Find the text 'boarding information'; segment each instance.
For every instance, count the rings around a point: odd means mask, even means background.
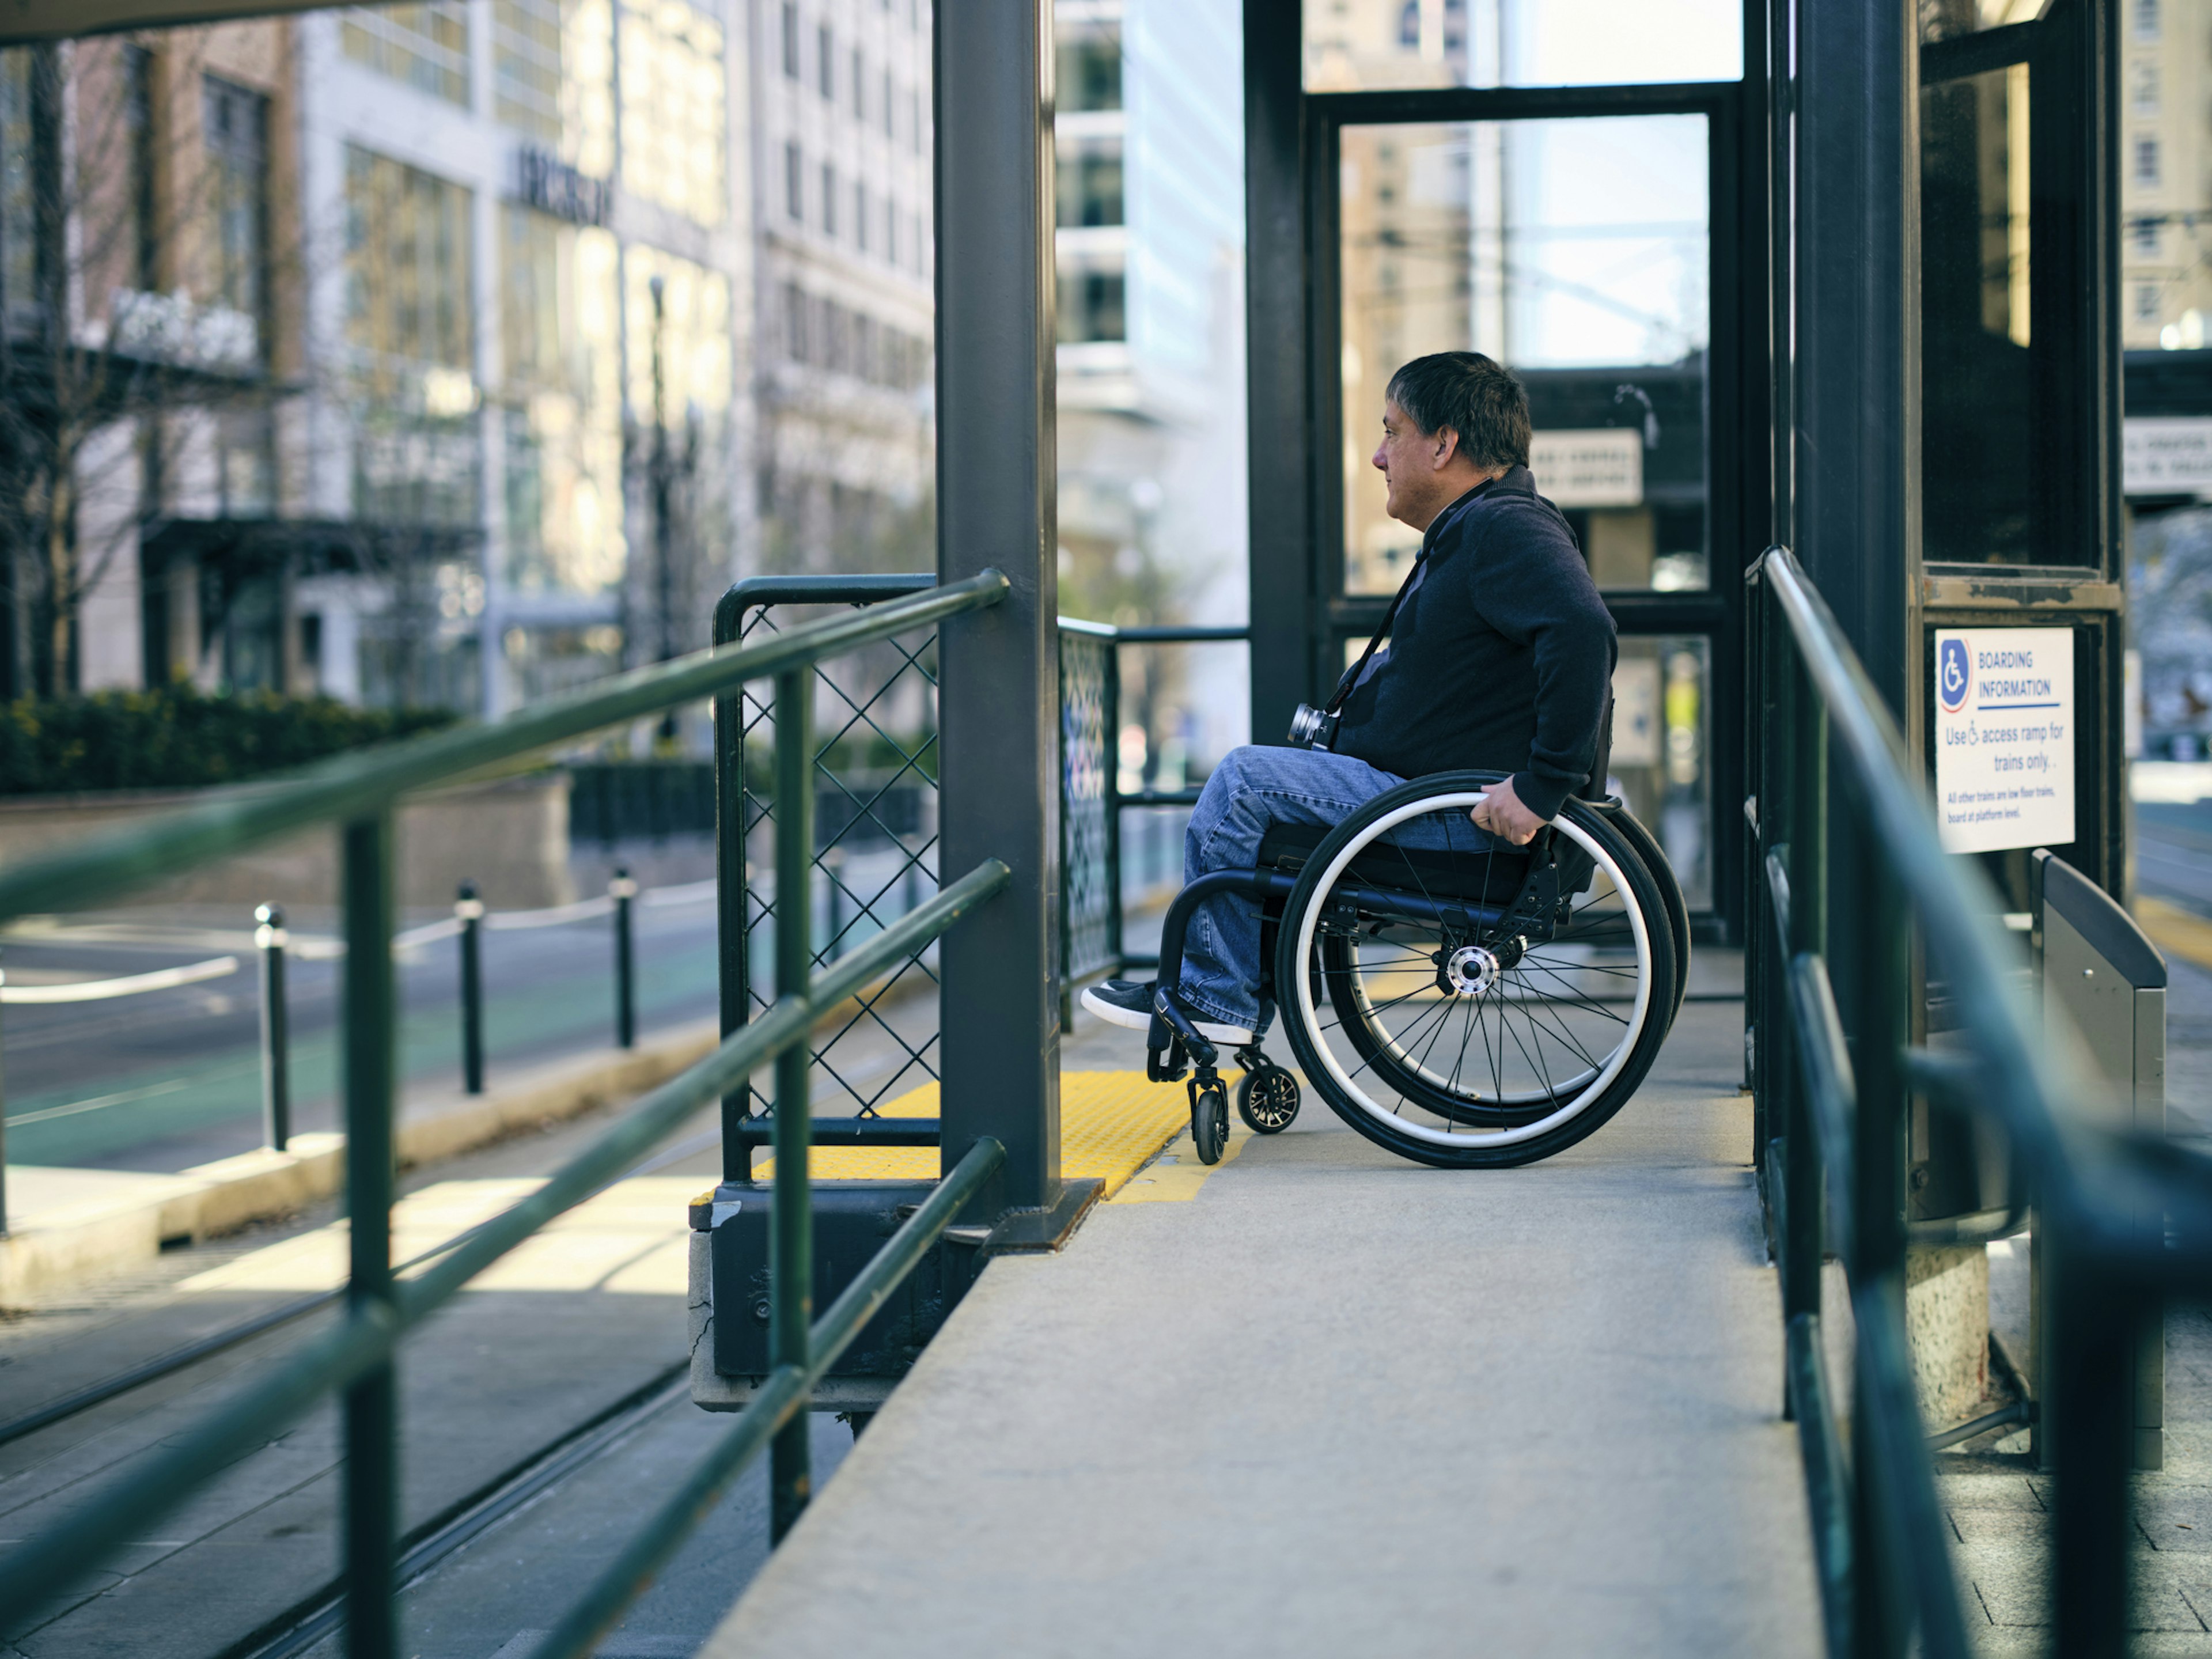
[[[1935,716],[1936,799],[1942,842],[1948,851],[1962,853],[2068,844],[2075,840],[2074,634],[2066,628],[1941,630],[1936,635]]]

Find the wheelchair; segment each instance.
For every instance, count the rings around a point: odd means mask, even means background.
[[[1473,828],[1468,811],[1504,773],[1467,771],[1425,775],[1374,799],[1335,826],[1275,827],[1262,840],[1256,868],[1210,872],[1182,889],[1165,916],[1146,1060],[1150,1079],[1187,1085],[1194,1144],[1202,1163],[1218,1163],[1228,1141],[1228,1091],[1217,1046],[1201,1036],[1177,994],[1187,927],[1199,904],[1225,893],[1261,903],[1264,1000],[1280,1008],[1289,1043],[1311,1085],[1352,1129],[1406,1158],[1443,1168],[1511,1167],[1546,1158],[1588,1137],[1617,1113],[1648,1073],[1679,1010],[1690,958],[1687,914],[1680,888],[1657,843],[1618,799],[1571,799],[1527,848],[1499,849]],[[1301,1098],[1297,1076],[1267,1059],[1256,1041],[1237,1050],[1237,1111],[1255,1133],[1278,1133],[1295,1119]]]

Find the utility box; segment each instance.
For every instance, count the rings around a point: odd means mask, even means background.
[[[708,1409],[741,1409],[770,1370],[769,1248],[775,1198],[769,1184],[723,1183],[690,1206],[692,1388],[695,1402]],[[876,1407],[908,1370],[975,1279],[981,1253],[960,1229],[934,1244],[833,1365],[813,1396],[816,1409],[871,1411]],[[894,1233],[935,1190],[935,1182],[846,1181],[812,1186],[814,1316],[817,1321]]]
[[[2031,862],[2031,893],[2043,1012],[2047,1023],[2062,1019],[2081,1037],[2094,1090],[2087,1110],[2109,1127],[2159,1138],[2166,1133],[2165,1080],[2166,967],[2158,951],[2120,904],[2075,870],[2039,848]],[[2153,1318],[2138,1334],[2135,1357],[2135,1468],[2157,1470],[2163,1463],[2164,1346],[2162,1323]],[[2048,1399],[2048,1365],[2039,1250],[2032,1256],[2036,1279],[2033,1368],[2039,1398]],[[2154,1239],[2162,1234],[2164,1217],[2147,1212],[2132,1219]],[[2039,1426],[2036,1448],[2047,1464],[2048,1443]]]

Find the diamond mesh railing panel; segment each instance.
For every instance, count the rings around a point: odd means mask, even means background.
[[[1059,665],[1061,763],[1061,971],[1064,988],[1119,967],[1119,892],[1115,872],[1116,810],[1111,796],[1116,665],[1115,641],[1109,637],[1063,627],[1060,637]]]
[[[811,904],[816,967],[829,963],[935,895],[938,889],[937,780],[937,638],[933,628],[817,666],[816,720],[817,851]],[[817,1076],[830,1080],[836,1103],[857,1116],[874,1116],[882,1103],[936,1076],[936,968],[933,945],[855,996],[844,1013],[814,1033],[810,1051]],[[745,899],[743,963],[748,1020],[772,1005],[774,920],[778,904],[769,847],[775,813],[770,768],[775,726],[770,687],[747,685],[740,702]],[[738,637],[748,641],[778,630],[777,612],[762,605],[744,617]]]

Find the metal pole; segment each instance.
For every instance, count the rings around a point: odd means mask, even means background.
[[[949,1172],[981,1136],[995,1136],[1008,1148],[1005,1166],[964,1212],[969,1221],[990,1221],[1008,1208],[1051,1208],[1060,1197],[1056,520],[1051,43],[1049,11],[1034,0],[970,0],[934,8],[939,579],[957,581],[995,564],[1011,579],[1009,597],[989,611],[945,620],[940,628],[942,855],[946,869],[964,870],[993,855],[1012,866],[1012,885],[945,938],[942,946],[942,1169]]]
[[[8,1228],[6,1200],[4,1109],[0,1109],[0,1237],[7,1237]],[[4,1109],[4,1082],[0,1082],[0,1109]],[[4,983],[4,972],[0,970],[0,983]]]
[[[358,1318],[380,1308],[389,1317],[394,1297],[390,1250],[390,1212],[394,1185],[395,988],[392,969],[392,820],[388,811],[349,823],[343,829],[343,893],[346,961],[343,972],[344,1103],[350,1264],[347,1297],[349,1315]],[[345,1580],[349,1659],[394,1659],[398,1639],[394,1595],[398,1506],[395,1370],[389,1359],[347,1388],[343,1404]]]
[[[1790,949],[1825,957],[1827,945],[1826,880],[1827,858],[1826,718],[1792,650],[1781,668],[1790,751],[1767,779],[1786,789],[1790,891]],[[1826,1236],[1824,1164],[1803,1082],[1796,1060],[1785,982],[1778,975],[1771,983],[1765,1036],[1774,1050],[1765,1071],[1768,1084],[1787,1104],[1786,1214],[1790,1237],[1784,1265],[1784,1317],[1821,1312],[1821,1270]]]
[[[483,1060],[481,959],[481,933],[485,908],[475,882],[464,880],[459,885],[454,911],[461,925],[459,939],[462,1044],[465,1091],[471,1096],[483,1092]]]
[[[633,903],[640,889],[624,865],[617,866],[608,889],[614,905],[616,1021],[617,1046],[625,1049],[634,1048],[635,1040],[635,1002],[633,929]]]
[[[746,690],[743,685],[714,700],[716,904],[720,1032],[726,1039],[748,1023],[750,977],[751,919],[746,836],[750,795],[744,775]],[[742,1082],[721,1097],[722,1182],[750,1182],[750,1153],[738,1133],[751,1109],[751,1088]],[[720,647],[742,637],[744,605],[732,592],[718,602],[712,623],[712,643]]]
[[[1109,641],[1105,647],[1103,699],[1103,713],[1104,873],[1109,939],[1116,977],[1127,972],[1122,881],[1121,812],[1117,748],[1121,701],[1119,641]]]
[[[280,905],[264,904],[257,908],[254,939],[261,957],[260,988],[264,1144],[273,1151],[287,1151],[291,1127],[289,1083],[289,1028],[285,955],[288,941],[284,913]]]
[[[813,1273],[809,1165],[811,1115],[809,1049],[801,1043],[786,1051],[776,1060],[771,1241],[771,1364],[806,1367],[812,1315]],[[803,994],[811,971],[811,905],[806,902],[813,848],[813,796],[811,770],[813,669],[810,666],[780,673],[775,688],[776,991],[779,999]],[[770,1450],[771,1540],[780,1542],[797,1522],[811,1497],[808,1416],[803,1410],[776,1437]]]

